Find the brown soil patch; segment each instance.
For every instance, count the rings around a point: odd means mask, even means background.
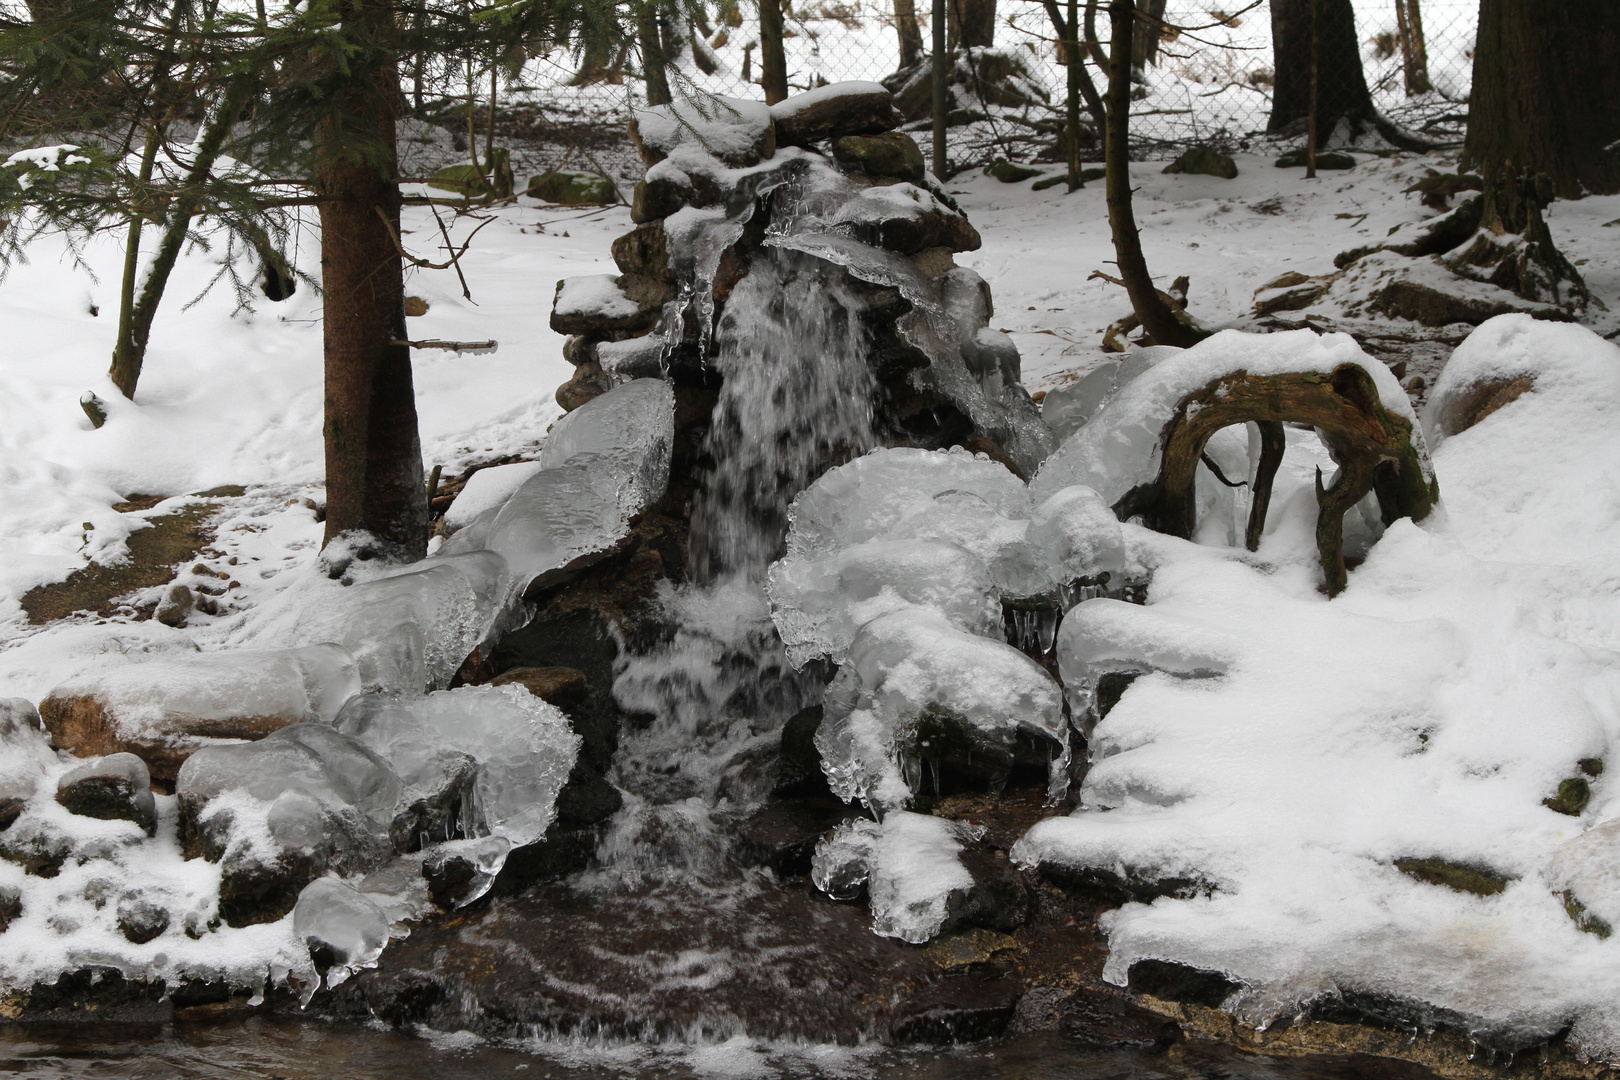
[[[212,519],[218,508],[218,499],[243,495],[243,488],[230,485],[199,494],[200,501],[174,513],[148,519],[151,527],[134,532],[127,541],[128,560],[111,566],[93,562],[69,575],[65,580],[36,587],[23,596],[21,603],[31,625],[41,625],[85,610],[107,617],[117,612],[115,598],[171,581],[177,565],[192,560],[213,538]],[[159,496],[134,496],[116,507],[122,512],[147,509],[163,499]]]

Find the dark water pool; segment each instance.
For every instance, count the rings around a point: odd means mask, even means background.
[[[1356,1056],[1268,1058],[1194,1040],[1162,1054],[1081,1051],[1055,1033],[1037,1033],[974,1047],[918,1050],[768,1045],[742,1040],[702,1047],[590,1046],[582,1044],[493,1045],[467,1036],[418,1037],[378,1027],[257,1017],[200,1024],[132,1025],[115,1024],[15,1025],[0,1030],[0,1076],[22,1078],[106,1078],[120,1080],[327,1080],[374,1077],[383,1080],[683,1080],[867,1080],[1193,1080],[1420,1080],[1434,1075],[1414,1065]]]

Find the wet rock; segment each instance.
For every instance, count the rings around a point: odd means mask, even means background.
[[[596,826],[566,827],[560,821],[554,823],[541,841],[515,849],[510,853],[495,880],[491,892],[494,896],[515,896],[525,893],[543,883],[559,879],[592,866],[601,833]]]
[[[477,774],[478,764],[471,755],[458,751],[443,751],[434,756],[427,764],[414,771],[403,800],[405,804],[389,829],[396,852],[414,852],[427,845],[452,839],[459,831]]]
[[[980,928],[963,933],[943,936],[932,943],[925,950],[926,955],[942,969],[949,971],[969,968],[975,965],[1010,961],[1024,948],[1016,938],[988,929]]]
[[[822,721],[823,708],[820,704],[806,707],[791,717],[782,727],[776,789],[779,794],[813,794],[827,791],[826,778],[821,766],[821,759],[813,741]]]
[[[1318,151],[1316,158],[1316,166],[1318,170],[1346,170],[1356,167],[1356,159],[1348,154],[1335,151]],[[1307,150],[1302,148],[1284,153],[1276,160],[1275,165],[1280,168],[1307,167],[1309,163]]]
[[[1487,866],[1454,862],[1440,858],[1410,858],[1395,859],[1395,867],[1408,876],[1425,883],[1483,896],[1501,893],[1512,879]]]
[[[806,146],[835,136],[880,134],[897,128],[905,119],[895,107],[893,94],[881,84],[862,82],[843,82],[789,97],[770,108],[775,127],[776,142],[780,145]]]
[[[155,610],[154,617],[158,622],[171,627],[183,626],[194,607],[195,599],[190,588],[183,584],[175,584],[167,592]]]
[[[169,988],[161,978],[150,981],[129,979],[116,969],[98,966],[89,966],[64,974],[53,983],[39,983],[7,998],[7,1017],[25,1018],[30,1022],[79,1022],[92,1017],[97,1024],[141,1023],[167,1023],[172,1017]]]
[[[1083,990],[1070,997],[1059,1006],[1059,1028],[1068,1041],[1084,1049],[1096,1051],[1130,1049],[1156,1053],[1165,1051],[1182,1038],[1181,1028],[1173,1020],[1135,1004],[1123,996],[1095,990]]]
[[[1241,985],[1220,972],[1194,968],[1184,964],[1154,959],[1143,959],[1132,964],[1126,974],[1130,991],[1164,1000],[1217,1008]]]
[[[559,387],[555,395],[557,402],[565,411],[570,412],[607,392],[611,387],[609,380],[599,365],[594,362],[586,362],[577,366],[573,376]]]
[[[795,801],[769,805],[753,813],[738,825],[733,856],[741,865],[769,867],[779,878],[802,877],[810,873],[812,859],[817,843],[840,822],[851,815],[849,808],[829,798],[825,802]]]
[[[1103,906],[1117,906],[1130,901],[1148,902],[1162,896],[1185,898],[1207,894],[1212,890],[1209,883],[1195,877],[1177,875],[1165,876],[1147,868],[1118,865],[1105,867],[1069,866],[1042,861],[1037,869],[1043,879],[1070,894],[1088,898]]]
[[[570,775],[557,797],[557,821],[565,830],[597,824],[616,814],[623,804],[623,795],[602,775],[577,759]]]
[[[120,902],[117,913],[117,924],[124,937],[133,944],[144,944],[162,935],[170,926],[171,916],[167,909],[137,897],[130,897]]]
[[[906,255],[913,255],[927,248],[944,247],[953,252],[977,251],[983,242],[975,227],[961,215],[940,207],[907,209],[891,204],[892,210],[875,219],[863,222],[862,229],[869,234],[872,241],[882,247]]]
[[[1016,164],[1000,158],[984,169],[986,174],[1004,183],[1016,183],[1033,178],[1040,175],[1041,169]]]
[[[26,806],[26,800],[19,797],[0,797],[0,832],[8,831],[21,815]]]
[[[619,648],[616,631],[602,613],[602,596],[581,586],[564,590],[561,596],[545,602],[536,618],[524,627],[503,637],[491,656],[496,669],[503,672],[529,667],[565,667],[585,673],[587,692],[585,699],[568,710],[571,726],[582,739],[580,759],[599,774],[609,769],[623,716],[611,694]],[[624,574],[617,573],[615,583],[623,584]],[[578,606],[569,604],[577,595]]]
[[[617,190],[609,178],[591,173],[553,171],[530,178],[525,192],[527,196],[549,203],[563,205],[593,205],[614,204],[620,201]]]
[[[667,236],[661,224],[656,222],[642,225],[612,241],[611,250],[616,266],[626,275],[637,274],[672,283],[676,280],[669,262]]]
[[[1022,987],[1017,979],[1000,972],[970,973],[945,978],[904,999],[896,1009],[890,1030],[890,1040],[900,1044],[928,1043],[941,1044],[969,1042],[998,1037],[1006,1031],[1022,993]]]
[[[1186,174],[1209,175],[1231,180],[1238,175],[1238,170],[1232,158],[1225,154],[1211,148],[1194,146],[1186,150],[1174,161],[1165,167],[1162,172],[1168,174],[1182,173]]]
[[[643,224],[658,221],[685,207],[689,203],[690,189],[670,178],[650,176],[635,185],[631,207],[631,218],[634,223]]]
[[[56,799],[69,812],[83,816],[106,820],[129,820],[139,825],[151,836],[156,830],[155,800],[150,789],[151,781],[146,764],[132,753],[117,753],[76,767],[59,779]]]
[[[1020,874],[1010,863],[1005,852],[979,847],[965,847],[959,855],[960,862],[973,878],[973,888],[966,894],[953,894],[947,905],[947,926],[975,926],[1008,933],[1027,923],[1030,916],[1030,900],[1028,890]]]
[[[857,170],[870,177],[896,179],[916,184],[923,183],[926,170],[926,163],[921,150],[911,136],[903,132],[889,132],[879,135],[844,135],[832,140],[832,151],[835,159],[847,170]]]
[[[585,700],[589,689],[585,673],[576,668],[557,666],[511,668],[490,680],[490,685],[497,686],[515,683],[522,685],[533,695],[565,711]]]

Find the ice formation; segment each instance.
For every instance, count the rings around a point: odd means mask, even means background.
[[[480,514],[503,503],[514,491],[543,467],[539,461],[527,461],[481,468],[469,478],[444,515],[443,524],[447,533],[452,533],[468,525]]]
[[[869,894],[875,934],[918,944],[934,939],[947,922],[952,895],[966,895],[975,881],[958,859],[964,841],[977,841],[983,834],[983,828],[931,816],[897,811],[887,814],[881,823],[859,818],[843,823],[829,836],[819,842],[812,862],[812,880],[818,889],[836,898],[851,899],[865,886]]]
[[[1487,379],[1533,383],[1475,425],[1445,434],[1433,461],[1448,486],[1445,513],[1422,525],[1396,521],[1337,600],[1324,601],[1300,558],[1310,545],[1311,516],[1285,511],[1255,565],[1194,545],[1162,545],[1147,608],[1087,600],[1065,618],[1058,651],[1069,692],[1100,664],[1144,670],[1095,727],[1079,811],[1039,823],[1013,849],[1015,861],[1120,877],[1142,897],[1104,918],[1110,950],[1105,976],[1123,983],[1137,960],[1160,959],[1224,973],[1237,988],[1226,1005],[1251,1025],[1285,1021],[1314,1002],[1353,993],[1409,1003],[1416,1024],[1447,1025],[1491,1047],[1530,1047],[1567,1027],[1583,1052],[1608,1061],[1620,1054],[1616,946],[1613,824],[1620,802],[1604,763],[1620,738],[1620,604],[1612,583],[1620,505],[1594,472],[1620,455],[1612,414],[1620,407],[1620,351],[1584,329],[1507,316],[1484,324],[1457,350],[1436,387],[1436,406]],[[1066,452],[1112,410],[1179,370],[1174,357],[1140,378],[1065,446]],[[1308,458],[1277,497],[1285,507],[1311,496]],[[1556,798],[1570,787],[1592,792],[1587,804]],[[1079,462],[1048,465],[1068,483]],[[1457,887],[1436,883],[1437,865]]]
[[[332,965],[326,972],[327,986],[340,985],[353,971],[374,965],[389,940],[390,921],[382,909],[362,892],[338,879],[320,878],[302,889],[292,915],[294,934],[314,950],[324,950],[330,954]]]

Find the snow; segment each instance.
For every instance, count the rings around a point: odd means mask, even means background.
[[[672,104],[634,110],[633,115],[643,145],[658,156],[667,156],[682,142],[695,141],[715,157],[741,164],[762,149],[765,135],[772,122],[771,109],[760,102],[716,95],[696,94],[681,97]]]
[[[861,818],[846,822],[818,843],[812,864],[812,882],[822,891],[843,899],[857,894],[861,883],[868,886],[874,933],[919,945],[937,937],[948,916],[948,903],[953,893],[965,894],[973,887],[973,879],[958,859],[963,840],[974,841],[982,836],[983,828],[926,815],[897,811],[887,814],[881,823]]]
[[[600,274],[563,279],[558,285],[552,312],[559,317],[576,317],[615,321],[632,319],[639,314],[639,306],[622,292],[614,275]]]
[[[1447,501],[1431,522],[1392,524],[1339,599],[1325,602],[1310,579],[1308,517],[1285,514],[1253,560],[1215,547],[1164,546],[1147,607],[1129,613],[1106,599],[1084,602],[1064,621],[1060,657],[1087,662],[1108,652],[1148,668],[1094,730],[1081,810],[1037,825],[1012,852],[1021,863],[1125,869],[1139,878],[1201,880],[1214,891],[1127,905],[1106,917],[1109,979],[1123,982],[1132,962],[1149,956],[1225,972],[1243,987],[1229,1004],[1249,1023],[1266,1024],[1321,996],[1352,990],[1423,1002],[1468,1016],[1484,1038],[1537,1042],[1571,1021],[1586,1053],[1614,1056],[1615,945],[1577,927],[1560,895],[1566,888],[1594,913],[1614,910],[1609,876],[1597,870],[1620,795],[1602,776],[1592,781],[1593,801],[1577,819],[1542,805],[1586,758],[1607,759],[1620,733],[1620,636],[1613,552],[1620,549],[1620,492],[1599,477],[1620,450],[1620,351],[1586,330],[1506,316],[1483,325],[1459,351],[1458,383],[1486,370],[1548,370],[1535,390],[1442,444],[1434,461]],[[1478,896],[1415,880],[1393,865],[1400,858],[1433,858],[1490,869],[1509,881],[1498,895]]]
[[[881,83],[846,80],[819,87],[791,96],[769,107],[772,119],[781,119],[795,116],[808,108],[851,97],[888,96],[889,92]]]
[[[443,519],[446,532],[453,532],[466,526],[481,513],[499,506],[520,486],[542,468],[541,462],[531,461],[483,468],[474,473],[452,502]]]

